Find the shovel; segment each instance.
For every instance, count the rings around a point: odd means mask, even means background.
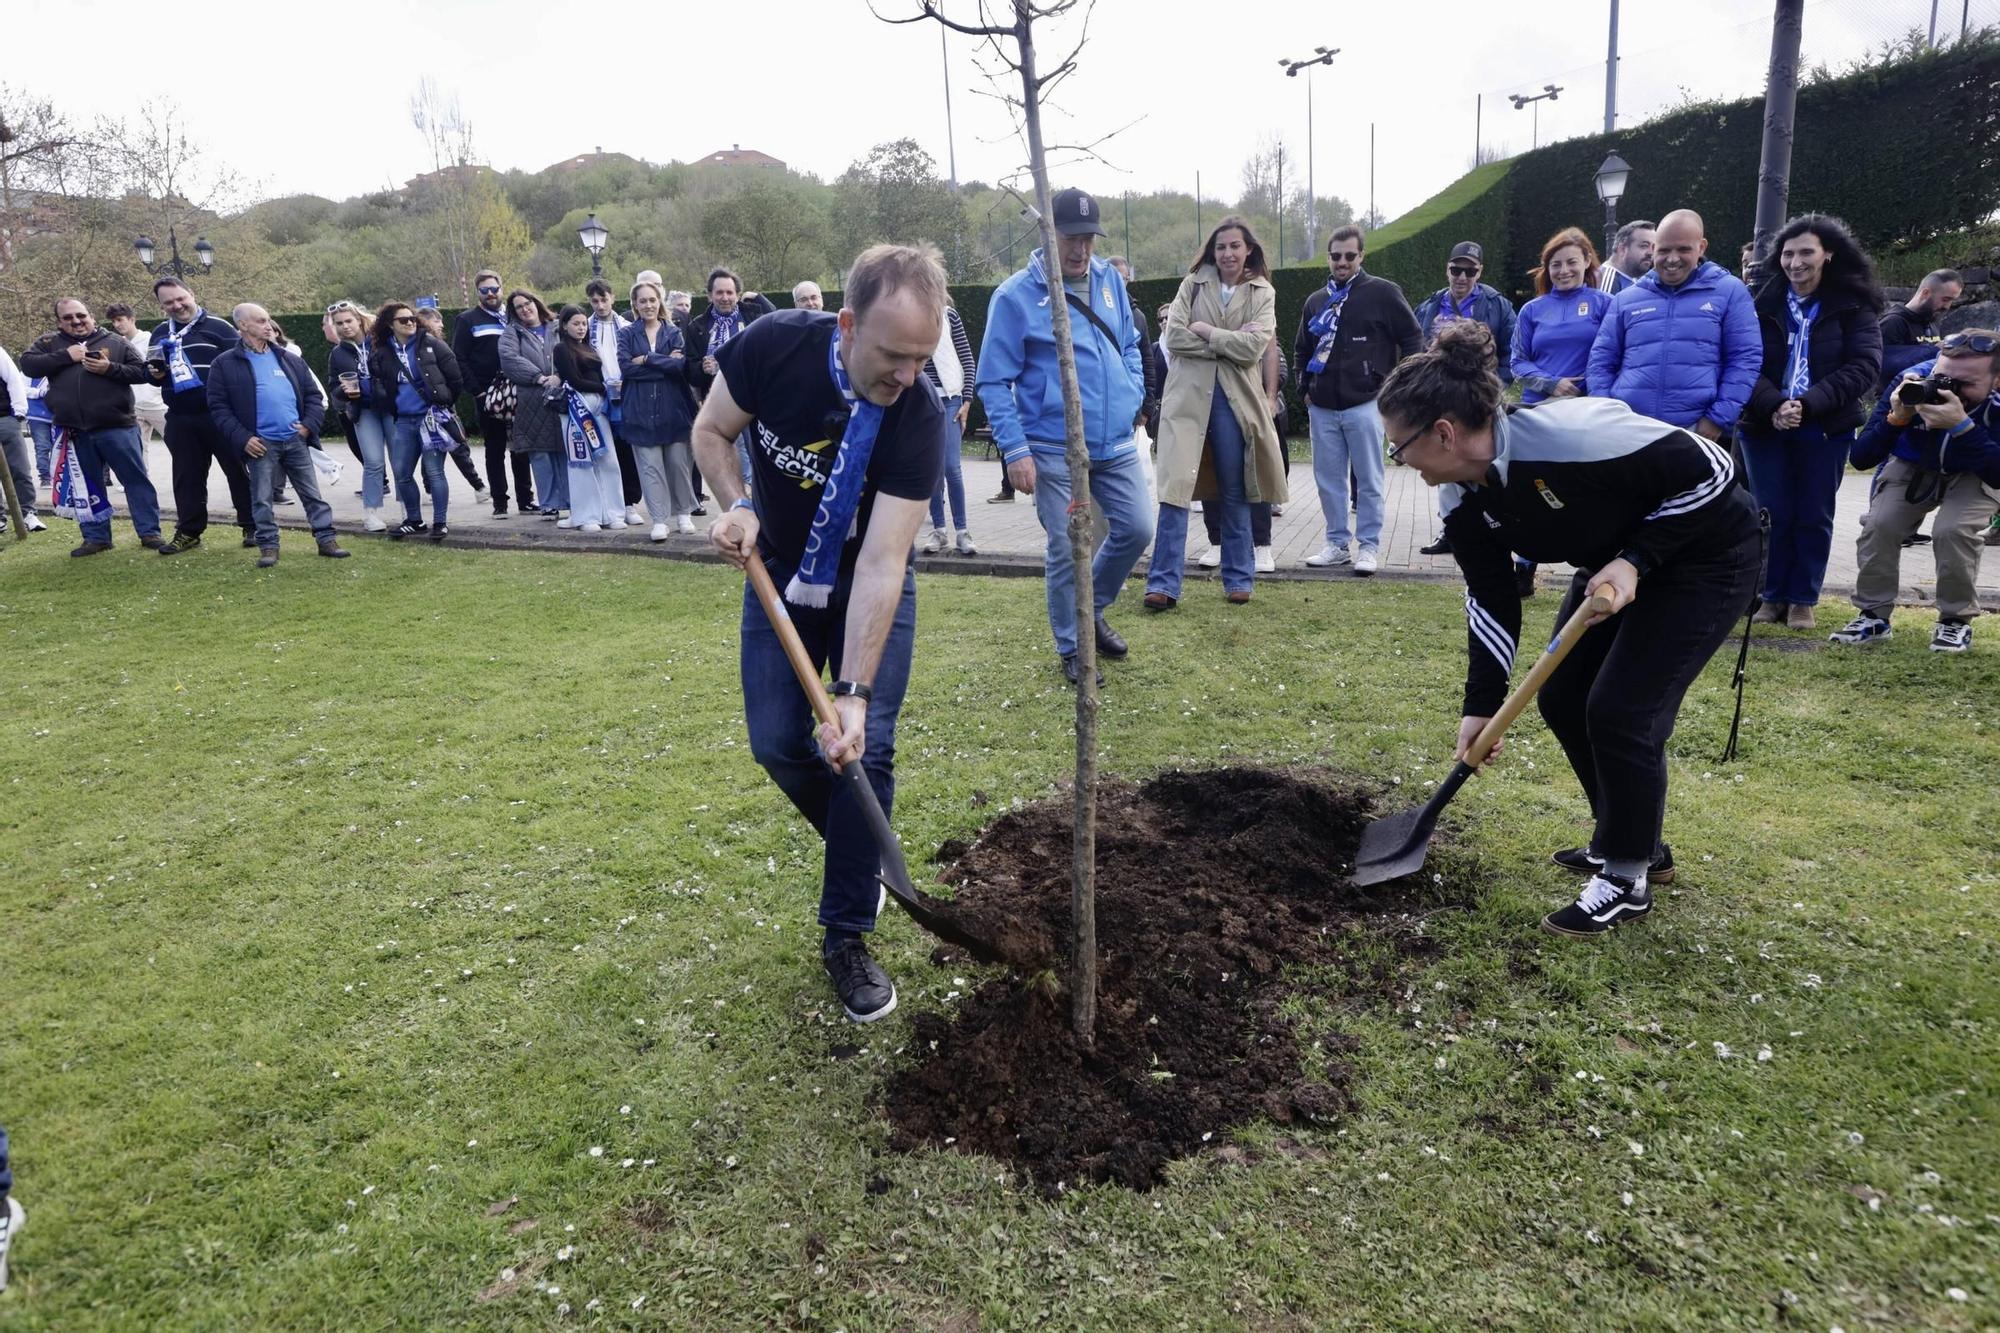
[[[900,846],[859,760],[850,760],[839,769],[871,830],[881,855],[882,869],[876,877],[889,894],[921,928],[940,939],[964,948],[981,962],[1011,962],[995,945],[971,933],[935,901],[914,888]],[[812,664],[789,613],[760,557],[753,555],[747,566],[750,581],[820,722],[839,730],[841,725],[819,672]]]
[[[1366,887],[1416,872],[1423,866],[1437,817],[1494,747],[1584,633],[1586,621],[1594,615],[1611,613],[1613,606],[1607,598],[1594,594],[1583,602],[1550,642],[1544,653],[1468,747],[1467,758],[1459,762],[1423,807],[1378,818],[1365,829],[1359,844],[1351,882],[1357,887]]]

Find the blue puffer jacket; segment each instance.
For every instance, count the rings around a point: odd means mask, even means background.
[[[1002,283],[991,299],[977,366],[977,392],[986,413],[993,439],[1007,463],[1024,458],[1033,450],[1060,456],[1065,436],[1064,408],[1042,252],[1038,247],[1025,266]],[[1091,259],[1089,301],[1092,311],[1117,334],[1115,342],[1072,306],[1070,323],[1083,410],[1085,439],[1093,461],[1115,457],[1134,450],[1134,424],[1145,401],[1145,377],[1138,330],[1124,282],[1105,260]]]
[[[1703,418],[1726,430],[1734,425],[1745,410],[1759,373],[1763,349],[1753,297],[1742,281],[1715,263],[1705,261],[1677,288],[1666,287],[1652,271],[1616,296],[1591,349],[1586,378],[1593,394],[1618,398],[1640,414],[1681,426],[1690,426]]]

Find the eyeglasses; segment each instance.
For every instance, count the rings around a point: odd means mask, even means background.
[[[1448,267],[1448,275],[1459,277],[1477,277],[1481,270],[1477,267],[1471,267],[1460,265],[1452,265]]]
[[[1335,261],[1349,261],[1360,258],[1361,251],[1350,251],[1342,252],[1328,251],[1328,259]]]
[[[60,322],[79,322],[88,320],[91,317],[86,313],[71,313],[58,316]]]
[[[359,307],[349,300],[339,300],[325,307],[325,315],[331,316],[344,311],[353,311],[359,313]]]
[[[1399,461],[1403,452],[1413,445],[1425,435],[1430,433],[1439,423],[1433,422],[1399,443],[1391,443],[1386,456],[1389,461],[1394,462]]]
[[[392,317],[392,322],[396,324],[414,324],[418,321],[415,316],[410,314],[399,314]]]
[[[481,286],[476,289],[480,295],[489,296],[498,294],[501,290],[499,286]]]
[[[1980,354],[1990,354],[2000,347],[2000,339],[1991,334],[1962,331],[1948,336],[1941,341],[1940,350],[1948,353],[1968,350]]]

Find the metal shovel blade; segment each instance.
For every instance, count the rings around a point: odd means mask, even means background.
[[[1424,806],[1380,817],[1365,828],[1358,846],[1351,882],[1358,887],[1367,887],[1417,872],[1422,868],[1438,815],[1474,770],[1461,761]]]

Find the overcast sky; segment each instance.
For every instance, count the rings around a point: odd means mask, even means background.
[[[209,3],[205,35],[159,29],[170,9],[111,0],[14,5],[7,24],[8,82],[56,99],[75,111],[124,110],[169,93],[181,102],[191,137],[242,173],[255,197],[309,192],[338,198],[398,183],[431,165],[407,115],[408,96],[425,73],[459,95],[482,157],[496,167],[534,170],[597,146],[654,161],[689,160],[741,143],[829,180],[876,142],[914,136],[946,168],[945,68],[949,66],[958,177],[992,182],[1016,172],[1026,155],[974,58],[978,43],[927,24],[891,28],[873,18],[864,0],[669,0],[665,3],[431,0],[249,10]],[[1235,199],[1244,157],[1258,142],[1281,133],[1303,168],[1307,145],[1306,77],[1285,78],[1277,61],[1326,45],[1342,52],[1314,77],[1316,187],[1365,209],[1369,198],[1369,123],[1376,123],[1375,200],[1388,217],[1415,206],[1469,167],[1478,94],[1485,143],[1527,148],[1534,110],[1513,111],[1502,94],[1556,82],[1564,91],[1541,109],[1541,140],[1602,127],[1609,0],[1438,0],[1316,7],[1296,0],[1231,0],[1219,5],[1146,0],[1098,0],[1077,73],[1058,94],[1048,137],[1083,143],[1137,120],[1100,149],[1110,162],[1066,168],[1059,177],[1105,196],[1168,187]],[[1769,38],[1769,0],[1626,0],[1621,21],[1620,122],[1637,122],[1687,91],[1735,97],[1761,91]],[[1847,60],[1903,29],[1928,23],[1931,0],[1817,0],[1806,7],[1806,56]],[[1051,29],[1044,54],[1068,50],[1078,27],[1073,19]],[[253,78],[271,87],[271,110],[247,111],[245,92]],[[2000,20],[2000,0],[1975,0],[1972,22]],[[78,97],[120,88],[115,106],[78,106]],[[918,0],[875,0],[882,13],[914,13]],[[972,18],[973,0],[946,0],[948,14]],[[88,40],[81,63],[30,56],[75,51]],[[1960,4],[1943,5],[1954,32]]]

